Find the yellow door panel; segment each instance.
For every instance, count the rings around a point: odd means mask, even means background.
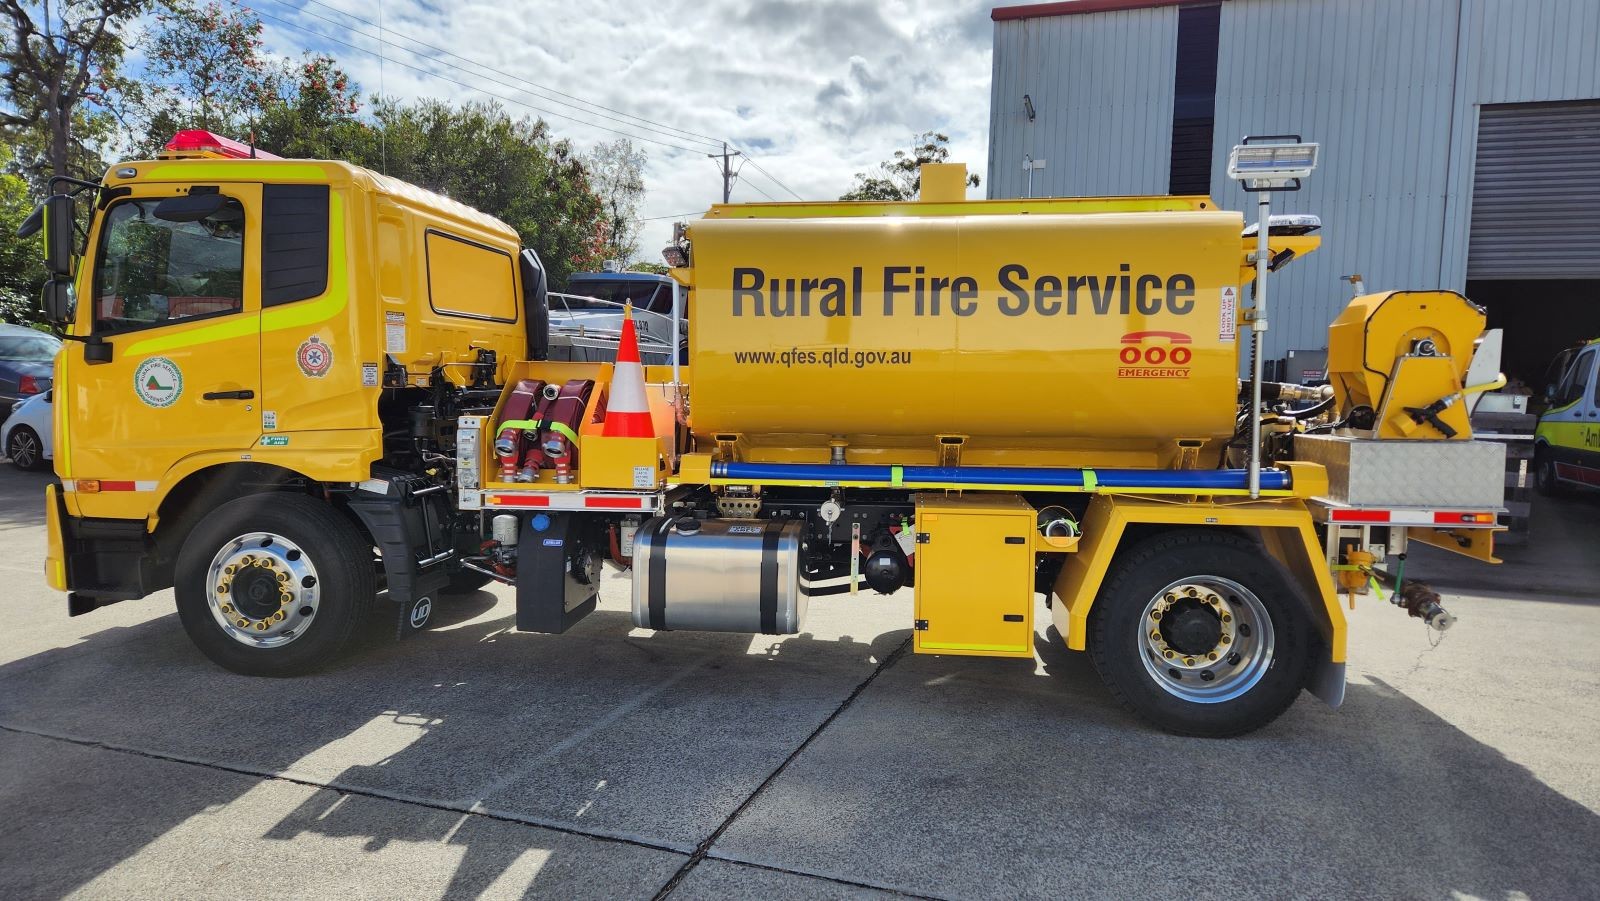
[[[96,223],[96,268],[82,281],[75,333],[95,335],[109,345],[109,362],[90,362],[84,354],[106,349],[69,342],[71,381],[57,387],[72,447],[62,472],[81,516],[142,517],[149,513],[155,484],[180,458],[200,450],[248,450],[260,434],[260,363],[259,244],[261,185],[227,184],[218,187],[226,199],[218,212],[195,222],[170,222],[153,215],[162,198],[185,192],[186,186],[149,185],[111,204]],[[76,482],[97,479],[99,491],[72,490]]]
[[[919,496],[917,505],[916,652],[923,653],[1032,657],[1033,559],[1031,536],[1034,526],[1033,510],[1016,495],[977,497]]]

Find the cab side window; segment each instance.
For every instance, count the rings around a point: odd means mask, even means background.
[[[94,333],[101,334],[139,330],[202,317],[220,316],[243,310],[243,258],[245,219],[242,205],[231,197],[213,214],[197,221],[167,221],[154,216],[158,199],[129,199],[114,204],[107,213],[93,285]]]

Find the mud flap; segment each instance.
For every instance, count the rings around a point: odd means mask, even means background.
[[[431,620],[434,609],[434,601],[430,595],[422,595],[406,603],[396,604],[397,616],[396,639],[402,639],[425,629]]]
[[[1323,701],[1331,708],[1338,709],[1344,700],[1346,685],[1346,664],[1329,661],[1325,656],[1320,655],[1313,664],[1306,688],[1313,695]]]

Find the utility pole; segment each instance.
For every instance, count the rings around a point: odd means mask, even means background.
[[[722,202],[726,204],[730,202],[732,181],[734,174],[730,167],[730,158],[742,155],[740,151],[730,151],[725,140],[722,144],[723,149],[720,154],[706,154],[709,158],[721,160],[720,166],[723,182]]]

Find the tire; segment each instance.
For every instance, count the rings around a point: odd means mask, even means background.
[[[494,580],[488,575],[465,569],[460,569],[451,575],[450,579],[444,588],[440,589],[440,594],[446,596],[459,596],[472,594],[482,589]]]
[[[1253,731],[1272,721],[1292,704],[1307,681],[1312,643],[1311,625],[1300,598],[1280,565],[1258,544],[1230,532],[1191,529],[1162,533],[1119,554],[1089,616],[1089,649],[1095,666],[1110,693],[1129,709],[1165,732],[1202,737],[1229,737]]]
[[[1555,468],[1555,463],[1548,450],[1536,451],[1534,466],[1534,478],[1535,486],[1539,494],[1546,497],[1562,497],[1571,494],[1570,489],[1559,480]]]
[[[240,674],[260,676],[295,676],[317,670],[338,657],[371,609],[377,590],[371,541],[329,504],[298,493],[263,493],[229,501],[201,519],[185,542],[177,559],[175,590],[179,618],[194,644],[216,664]]]
[[[42,440],[31,427],[20,425],[13,429],[7,440],[5,451],[7,456],[17,468],[29,471],[40,471],[49,464],[43,456]]]

